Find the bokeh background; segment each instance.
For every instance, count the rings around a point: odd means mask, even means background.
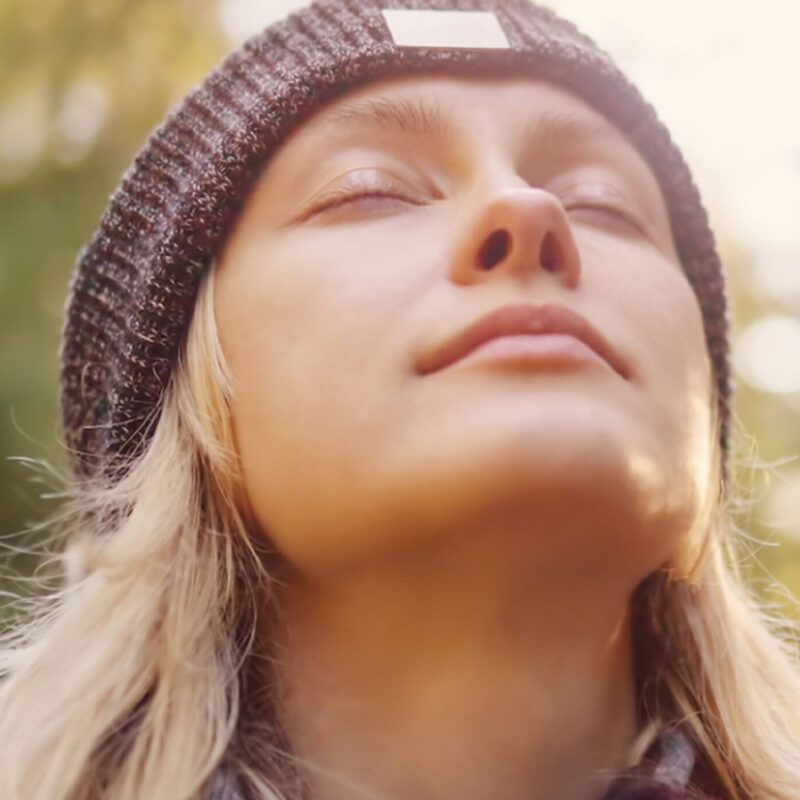
[[[67,283],[78,250],[94,229],[110,194],[138,147],[165,112],[234,46],[266,24],[305,4],[294,0],[0,0],[0,474],[0,606],[15,577],[30,575],[37,563],[26,552],[42,532],[30,529],[59,508],[57,472],[66,466],[59,442],[57,397],[58,345]],[[756,5],[735,0],[551,0],[546,4],[578,25],[609,52],[655,106],[693,170],[717,236],[730,284],[737,410],[733,475],[746,500],[733,508],[747,552],[741,569],[765,600],[786,617],[798,618],[796,595],[800,595],[800,101],[800,51],[796,41],[800,20],[798,0],[762,0]]]

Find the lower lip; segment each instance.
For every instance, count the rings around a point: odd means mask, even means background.
[[[504,336],[487,341],[456,362],[488,361],[524,365],[550,365],[591,361],[606,363],[598,354],[582,341],[568,334],[524,334]]]

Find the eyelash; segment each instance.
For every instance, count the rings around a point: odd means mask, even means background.
[[[354,191],[341,189],[328,194],[310,209],[307,216],[312,216],[323,211],[328,211],[354,201],[366,199],[392,199],[416,205],[422,205],[409,197],[398,192],[387,190],[376,190]],[[573,205],[566,211],[584,210],[605,212],[635,228],[638,232],[643,233],[643,228],[636,218],[618,206],[594,203],[586,203],[579,205]]]
[[[416,205],[420,205],[408,197],[399,193],[386,190],[379,190],[357,191],[339,190],[329,194],[324,197],[310,209],[309,216],[313,215],[319,212],[330,210],[350,202],[361,199],[370,198],[396,199]]]
[[[586,203],[578,206],[573,206],[565,210],[579,210],[602,211],[608,213],[631,226],[640,233],[644,233],[643,227],[636,217],[619,207],[611,205],[595,204]]]

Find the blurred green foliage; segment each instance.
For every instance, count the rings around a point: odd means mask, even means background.
[[[44,499],[40,495],[57,487],[14,458],[45,459],[62,470],[66,462],[58,440],[58,345],[67,284],[77,253],[96,225],[109,196],[135,151],[169,108],[217,62],[229,46],[219,25],[217,4],[206,0],[5,0],[0,3],[0,353],[0,536],[23,530],[54,510],[59,498]],[[32,565],[24,555],[17,555],[0,548],[0,591],[4,574],[25,573]],[[14,537],[5,543],[24,546],[25,540]]]
[[[19,458],[44,459],[62,470],[66,464],[58,440],[57,359],[62,312],[69,278],[77,252],[96,225],[109,196],[136,150],[167,110],[213,66],[231,46],[220,28],[217,3],[207,0],[1,0],[0,13],[0,353],[0,535],[24,530],[52,511],[59,498],[47,498],[47,484]],[[748,573],[763,594],[793,615],[794,604],[768,591],[772,575],[800,594],[800,518],[778,534],[763,520],[771,492],[768,472],[759,469],[753,476],[754,505],[741,519],[741,526],[756,540],[780,543],[780,547],[752,543],[757,553]],[[740,458],[757,441],[759,458],[770,463],[800,452],[800,422],[797,411],[781,400],[738,385],[737,408],[740,421]],[[738,328],[769,311],[771,301],[754,290],[747,257],[724,231],[717,231],[730,282],[734,321]],[[0,554],[0,606],[2,602],[3,575],[28,573],[34,564],[6,548]],[[746,465],[737,469],[737,482],[747,484],[751,477]]]

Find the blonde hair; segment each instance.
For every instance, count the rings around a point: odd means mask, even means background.
[[[64,585],[19,604],[23,616],[4,632],[0,646],[0,794],[4,800],[189,800],[206,796],[220,764],[239,777],[247,796],[267,800],[296,800],[306,794],[279,723],[279,707],[269,679],[270,652],[256,633],[259,617],[270,611],[281,562],[256,523],[244,496],[231,423],[231,385],[214,322],[212,266],[201,283],[194,315],[149,446],[118,485],[111,487],[65,479],[63,512],[49,521],[67,542],[57,561]],[[800,673],[796,664],[796,632],[759,602],[740,577],[738,532],[721,491],[715,497],[694,564],[685,576],[659,569],[642,582],[634,595],[637,684],[642,731],[630,753],[631,763],[641,755],[663,720],[685,723],[715,780],[734,800],[795,800],[800,782]],[[718,451],[713,474],[719,475]]]

